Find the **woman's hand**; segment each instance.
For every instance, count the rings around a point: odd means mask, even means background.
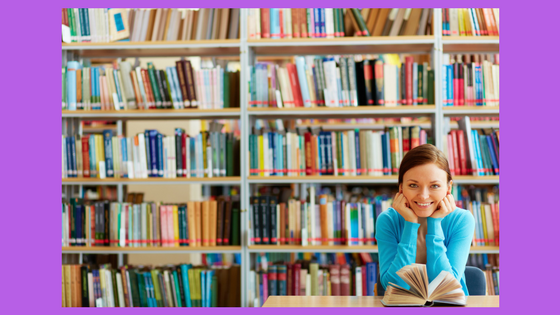
[[[418,218],[414,211],[410,208],[410,205],[404,194],[403,194],[399,192],[395,196],[392,207],[407,221],[414,223],[418,223]]]
[[[439,202],[437,210],[429,217],[434,218],[443,218],[455,210],[456,206],[455,201],[453,195],[449,194]]]

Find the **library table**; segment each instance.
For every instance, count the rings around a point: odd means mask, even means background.
[[[264,304],[263,307],[384,307],[381,302],[382,296],[368,296],[364,297],[348,296],[270,296]],[[499,307],[499,296],[469,296],[467,299],[467,307]],[[453,307],[462,307],[460,306],[450,306]]]

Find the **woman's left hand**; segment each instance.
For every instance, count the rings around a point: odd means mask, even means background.
[[[438,205],[438,209],[429,217],[433,218],[443,218],[455,210],[456,206],[455,201],[453,195],[449,194],[441,200]]]

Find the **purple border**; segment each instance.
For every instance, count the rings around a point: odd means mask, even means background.
[[[56,210],[60,205],[60,111],[60,65],[60,7],[95,7],[108,6],[131,7],[189,7],[189,1],[157,1],[134,0],[130,1],[65,1],[53,1],[34,4],[11,1],[3,5],[3,45],[2,50],[4,115],[0,116],[4,130],[2,164],[7,171],[2,173],[3,183],[3,215],[2,282],[3,314],[25,313],[60,314],[60,218]],[[555,75],[559,64],[551,58],[541,58],[556,53],[555,47],[535,47],[535,44],[555,43],[556,17],[551,17],[559,9],[533,3],[515,6],[509,1],[465,1],[463,7],[500,7],[502,15],[501,58],[506,67],[502,67],[502,128],[503,146],[502,175],[501,258],[501,307],[497,309],[482,309],[475,312],[509,314],[530,312],[537,314],[550,308],[544,303],[538,303],[536,299],[553,302],[553,293],[558,291],[552,281],[537,283],[541,279],[558,278],[538,275],[539,266],[546,260],[547,247],[544,243],[549,238],[541,231],[551,231],[558,220],[557,206],[551,202],[555,186],[543,183],[553,175],[556,157],[551,154],[541,156],[539,148],[556,149],[556,133],[545,131],[542,126],[557,126],[558,105],[549,96],[557,90]],[[451,5],[450,1],[408,1],[378,3],[367,1],[344,2],[344,6],[361,7],[381,6],[402,7],[443,7]],[[282,1],[282,7],[310,7],[341,6],[339,1],[290,1]],[[189,309],[190,314],[224,314],[222,309]],[[114,314],[155,312],[148,309],[121,310],[105,309]],[[263,1],[238,1],[234,5],[246,7],[260,7]],[[231,7],[232,1],[210,1],[205,4],[214,7]],[[263,310],[234,309],[226,311],[234,314],[259,313]],[[321,314],[340,314],[340,309],[321,309]],[[285,314],[287,309],[267,310],[267,314]],[[395,309],[379,311],[403,314],[411,310]],[[93,312],[86,309],[67,309],[62,312]],[[180,309],[158,309],[157,312],[185,312]],[[542,167],[529,170],[529,160]],[[450,309],[432,309],[442,315]],[[528,295],[539,285],[539,294]],[[538,187],[539,193],[527,191],[532,187]],[[458,312],[474,312],[467,309],[453,309]],[[528,67],[540,73],[528,74]],[[528,148],[518,149],[520,144],[527,144]],[[538,220],[542,212],[547,220]],[[25,232],[17,228],[26,225]],[[539,136],[530,132],[537,129]],[[192,1],[192,7],[201,5]],[[11,153],[8,148],[18,149]],[[532,66],[521,66],[525,62]],[[535,110],[524,110],[529,106]]]

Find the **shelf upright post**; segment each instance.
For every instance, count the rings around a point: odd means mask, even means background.
[[[435,8],[433,13],[434,23],[434,32],[435,42],[432,51],[433,65],[434,63],[435,96],[436,106],[435,119],[432,119],[432,131],[436,147],[443,151],[443,110],[441,82],[442,78],[442,49],[443,51],[442,42],[442,9],[438,8]]]
[[[240,225],[241,262],[241,307],[247,307],[247,280],[250,268],[249,264],[250,262],[248,251],[248,240],[245,234],[247,230],[248,217],[247,213],[249,196],[249,185],[247,180],[248,174],[248,164],[247,166],[248,154],[249,124],[248,118],[247,105],[248,80],[250,77],[247,71],[253,56],[252,51],[249,51],[247,41],[247,27],[248,9],[240,8],[240,61],[241,65],[240,78],[240,106],[241,110],[240,117],[240,144],[241,148],[240,159],[241,180],[240,193]]]

